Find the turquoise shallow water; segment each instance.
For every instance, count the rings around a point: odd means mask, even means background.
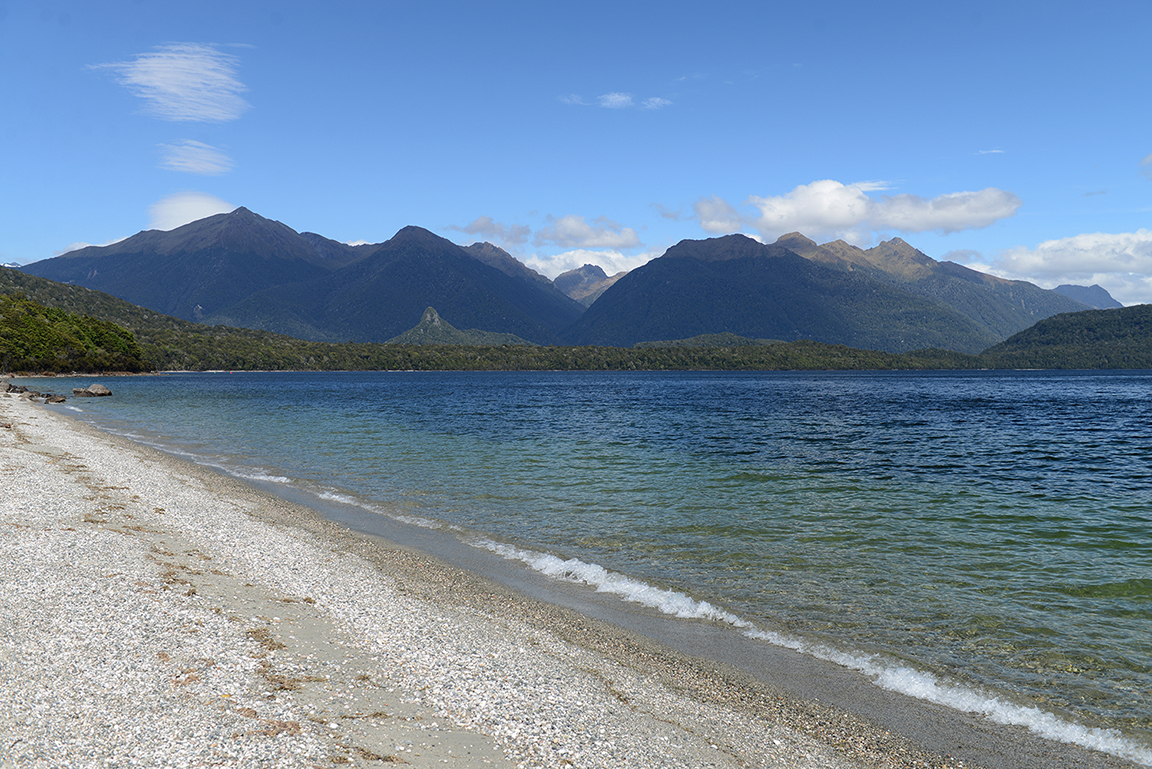
[[[582,581],[674,613],[731,623],[750,634],[862,669],[884,686],[1017,722],[1152,765],[1152,372],[774,373],[676,373],[338,373],[201,374],[109,380],[114,398],[69,402],[85,419],[228,470],[421,523],[461,527],[461,536],[527,567]]]

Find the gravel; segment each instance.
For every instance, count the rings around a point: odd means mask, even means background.
[[[953,766],[946,758],[916,752],[898,737],[810,703],[792,701],[612,628],[532,601],[408,551],[340,529],[305,510],[215,473],[77,423],[17,396],[0,394],[0,700],[0,767],[113,766],[310,766],[747,767]]]

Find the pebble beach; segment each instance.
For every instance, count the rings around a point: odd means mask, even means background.
[[[949,755],[948,745],[926,746],[850,713],[803,698],[720,665],[677,653],[633,633],[530,598],[386,541],[349,531],[315,513],[213,471],[88,427],[15,393],[0,397],[0,767],[114,766],[721,767],[973,767]],[[1125,766],[1122,762],[1055,746],[1023,766]]]

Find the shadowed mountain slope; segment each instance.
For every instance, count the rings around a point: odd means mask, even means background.
[[[309,240],[282,223],[262,218],[245,208],[206,218],[169,231],[149,230],[108,246],[92,246],[25,266],[26,273],[102,291],[150,309],[187,320],[199,320],[269,286],[318,278],[347,263],[350,254],[322,254]]]
[[[938,262],[897,237],[866,250],[838,241],[820,246],[796,232],[780,237],[777,243],[812,261],[840,270],[867,275],[879,281],[942,304],[966,316],[997,339],[1004,339],[1044,318],[1060,313],[1081,311],[1089,307],[1072,298],[1022,281],[1012,281],[985,274],[952,262]]]
[[[1098,285],[1086,286],[1064,284],[1058,286],[1052,290],[1094,309],[1114,309],[1123,308],[1122,304],[1114,299],[1105,289]]]
[[[147,231],[110,246],[90,247],[24,267],[26,273],[106,292],[137,305],[187,320],[259,329],[315,341],[384,341],[415,326],[427,306],[440,307],[464,327],[509,334],[539,342],[555,341],[557,332],[577,319],[584,309],[545,279],[491,244],[477,244],[470,252],[421,228],[407,227],[386,243],[352,246],[312,233],[302,233],[241,208],[168,231]]]
[[[725,332],[747,337],[790,341],[804,339],[895,352],[936,347],[975,354],[998,339],[954,310],[861,273],[825,267],[778,245],[766,246],[739,234],[712,239],[682,241],[658,258],[630,272],[608,289],[564,336],[569,343],[626,346],[650,340],[672,340]]]
[[[586,264],[581,267],[558,275],[553,281],[557,288],[586,307],[591,306],[605,291],[626,274],[626,271],[609,276],[598,265]]]
[[[408,226],[361,260],[314,281],[273,287],[255,294],[229,308],[205,318],[207,322],[277,331],[310,340],[384,342],[416,326],[427,307],[445,307],[458,327],[511,334],[536,343],[556,342],[558,331],[577,319],[583,308],[550,285],[543,287],[531,277],[514,277],[469,255],[463,248],[424,229]]]

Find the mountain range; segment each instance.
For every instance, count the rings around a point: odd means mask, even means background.
[[[311,341],[385,342],[418,326],[430,306],[451,326],[514,336],[535,344],[631,346],[638,343],[724,333],[759,339],[811,340],[893,352],[933,347],[969,353],[979,352],[1049,316],[1088,309],[1112,298],[1100,288],[1067,287],[1059,292],[990,276],[950,262],[938,262],[898,238],[865,250],[840,241],[819,245],[796,232],[767,245],[741,235],[683,241],[640,268],[611,277],[589,264],[550,281],[489,242],[462,247],[419,227],[405,227],[384,243],[353,246],[289,227],[241,208],[168,231],[146,231],[109,246],[92,246],[22,267],[26,273],[102,291],[149,309],[191,321],[271,331]]]

